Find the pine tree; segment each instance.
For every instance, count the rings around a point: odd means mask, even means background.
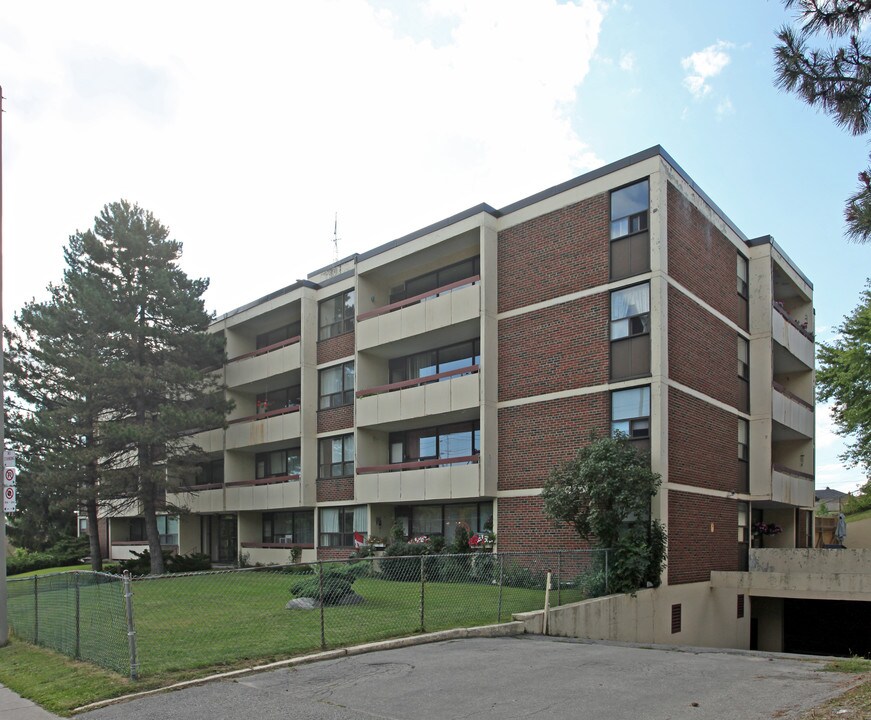
[[[833,117],[837,124],[857,136],[867,134],[871,128],[871,45],[860,36],[862,27],[871,17],[871,2],[867,0],[784,0],[785,8],[798,8],[800,28],[782,27],[777,34],[779,42],[774,51],[778,86],[799,95],[809,105],[820,108]],[[847,234],[850,239],[863,244],[871,239],[871,167],[859,173],[859,190],[846,201],[845,215]],[[810,43],[819,35],[843,39],[844,45],[823,49],[812,48]]]

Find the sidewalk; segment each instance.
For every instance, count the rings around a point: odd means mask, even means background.
[[[16,693],[1,684],[0,685],[0,716],[5,720],[57,720],[59,716],[50,713],[31,701],[21,697]]]

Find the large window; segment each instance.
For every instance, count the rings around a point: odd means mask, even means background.
[[[223,458],[219,458],[203,463],[199,466],[199,470],[194,483],[198,485],[217,484],[221,484],[224,480],[224,463]]]
[[[325,478],[347,477],[354,475],[354,434],[344,435],[319,439],[319,478]]]
[[[462,526],[472,534],[492,530],[493,522],[493,501],[482,501],[482,502],[428,505],[395,506],[395,518],[406,537],[426,536],[443,535],[448,543],[452,541],[458,527]]]
[[[612,392],[611,397],[611,420],[612,436],[622,432],[631,439],[650,438],[650,386],[645,386]]]
[[[178,536],[179,530],[179,518],[176,516],[157,516],[156,521],[161,545],[178,545],[179,540]]]
[[[303,511],[263,513],[262,518],[262,543],[289,543],[310,545],[314,543],[314,514],[312,510],[303,510]]]
[[[256,340],[256,349],[260,349],[274,345],[288,339],[299,336],[301,331],[301,324],[299,321],[257,335]]]
[[[610,207],[611,230],[610,235],[612,240],[628,235],[646,230],[648,227],[649,183],[647,179],[612,192]]]
[[[644,376],[650,373],[650,283],[643,283],[611,292],[610,296],[611,380],[618,380]]]
[[[738,459],[744,462],[749,461],[749,426],[748,421],[742,418],[738,418]]]
[[[436,289],[480,274],[480,258],[477,256],[431,272],[406,281],[403,285],[390,289],[390,304],[429,292]]]
[[[354,397],[354,362],[352,361],[330,367],[320,371],[319,378],[319,409],[325,409],[352,404]]]
[[[272,477],[297,476],[301,475],[301,459],[300,448],[290,448],[263,453],[255,455],[256,479],[263,479]]]
[[[301,391],[299,385],[292,386],[257,394],[256,399],[256,410],[257,414],[263,414],[267,412],[300,405],[301,399]]]
[[[366,505],[361,506],[320,508],[319,521],[319,546],[324,547],[354,547],[354,533],[360,533],[365,536],[368,532],[368,511]]]
[[[442,460],[469,457],[480,453],[480,431],[478,421],[475,421],[401,432],[390,433],[390,464],[422,461],[436,459]]]
[[[749,273],[748,268],[748,259],[739,253],[737,253],[737,292],[741,297],[746,299],[748,296],[748,277]]]
[[[352,331],[354,327],[355,299],[355,291],[352,289],[323,301],[319,304],[319,330],[318,339],[323,340]]]
[[[422,378],[480,364],[480,341],[476,339],[449,346],[417,353],[409,356],[389,360],[390,383]]]

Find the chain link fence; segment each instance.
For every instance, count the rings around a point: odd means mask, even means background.
[[[18,639],[47,647],[77,659],[86,660],[106,668],[127,674],[130,668],[130,656],[122,590],[122,578],[111,574],[88,572],[67,572],[7,580],[7,614],[10,630]]]
[[[10,581],[10,623],[16,636],[127,673],[133,677],[256,661],[260,663],[309,652],[425,632],[510,621],[513,613],[542,609],[550,572],[550,605],[563,604],[607,593],[608,551],[589,550],[546,553],[474,553],[454,555],[387,556],[341,561],[140,577],[126,582],[116,576],[99,575],[87,590],[99,590],[92,598],[84,593],[82,573]],[[124,617],[129,603],[129,629]]]

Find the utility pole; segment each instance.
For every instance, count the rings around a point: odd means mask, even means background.
[[[6,526],[5,513],[0,513],[0,647],[5,646],[8,642],[7,592],[6,571]],[[2,103],[3,97],[1,85],[0,87],[0,329],[3,323],[2,304],[3,275],[2,270],[2,200],[3,194],[2,171],[2,130],[3,110]],[[0,333],[0,454],[5,448],[5,423],[4,400],[3,367],[3,354],[2,333]]]

